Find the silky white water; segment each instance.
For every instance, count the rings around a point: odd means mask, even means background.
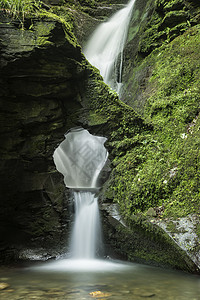
[[[106,84],[110,85],[111,88],[116,91],[120,94],[120,90],[122,85],[122,76],[123,54],[124,46],[127,39],[128,30],[131,17],[135,1],[136,0],[131,0],[125,7],[114,14],[108,21],[103,23],[99,25],[92,35],[83,51],[86,57],[91,64],[98,68]]]
[[[98,200],[94,193],[88,192],[74,192],[75,210],[75,222],[73,227],[71,245],[71,253],[73,259],[94,259],[96,255],[96,252],[102,241],[101,236],[100,222],[98,204]]]
[[[100,173],[108,157],[108,153],[104,146],[106,138],[98,136],[91,135],[88,131],[80,127],[81,128],[73,128],[65,134],[65,140],[58,146],[54,152],[53,156],[56,167],[59,172],[63,174],[66,187],[78,190],[82,189],[86,190],[95,189],[99,187],[98,181]]]

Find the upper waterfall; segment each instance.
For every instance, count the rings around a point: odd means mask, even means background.
[[[98,178],[101,171],[107,159],[108,153],[104,146],[104,142],[106,141],[106,138],[98,136],[91,135],[88,131],[82,128],[73,128],[65,134],[65,139],[59,146],[55,151],[53,155],[54,160],[57,170],[64,175],[64,181],[66,186],[70,188],[77,189],[93,189],[98,188]]]
[[[108,21],[103,23],[99,25],[92,35],[83,51],[86,57],[90,63],[99,69],[105,83],[109,85],[112,89],[117,91],[119,95],[122,82],[122,74],[123,52],[124,47],[127,37],[128,29],[135,1],[136,0],[131,0],[125,7],[114,14]]]

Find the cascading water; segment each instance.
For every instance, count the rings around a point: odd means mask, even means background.
[[[63,259],[33,268],[45,271],[53,270],[54,271],[85,272],[108,271],[118,269],[127,268],[127,266],[109,261],[98,259],[97,260],[96,253],[102,247],[101,234],[101,229],[99,217],[98,201],[96,193],[100,187],[99,176],[102,169],[108,157],[108,153],[104,146],[106,138],[92,135],[86,130],[82,128],[74,128],[65,134],[65,139],[54,152],[53,158],[58,171],[64,175],[64,179],[65,185],[73,191],[75,206],[75,219],[70,244],[70,258],[66,259]]]
[[[97,249],[99,249],[101,241],[101,234],[99,212],[98,205],[98,201],[97,197],[95,197],[94,193],[88,192],[74,192],[75,208],[76,216],[72,234],[71,247],[71,251],[73,259],[93,259],[96,257],[96,253]]]
[[[128,30],[129,25],[135,0],[131,0],[125,7],[113,15],[108,21],[103,23],[99,25],[88,42],[83,52],[88,60],[91,64],[98,68],[103,78],[105,83],[109,85],[114,90],[119,94],[122,84],[122,75],[123,53],[124,46],[127,38]]]
[[[95,192],[99,187],[98,181],[99,175],[107,159],[108,153],[103,144],[106,140],[106,138],[91,135],[88,131],[81,128],[71,129],[65,136],[65,139],[55,151],[53,157],[58,171],[60,171],[64,176],[65,185],[73,190],[75,206],[75,218],[74,227],[72,231],[71,243],[70,247],[71,257],[74,259],[94,259],[101,240],[101,235],[99,215],[97,196],[95,196]]]

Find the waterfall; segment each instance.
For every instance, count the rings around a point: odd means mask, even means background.
[[[94,193],[88,192],[74,192],[75,205],[75,209],[76,213],[74,226],[72,234],[71,249],[72,257],[75,259],[94,259],[96,252],[101,245],[98,244],[101,243],[101,234],[99,212],[98,205],[98,201],[97,197],[95,197]]]
[[[98,181],[100,173],[107,159],[108,153],[104,146],[106,138],[92,135],[86,130],[82,128],[73,128],[65,134],[65,139],[55,151],[53,157],[58,171],[63,173],[65,185],[73,190],[75,209],[75,219],[71,239],[70,247],[71,257],[74,259],[94,259],[95,257],[101,242],[101,234],[99,213],[98,204],[98,200],[94,193],[97,191],[100,186]]]
[[[109,85],[114,90],[119,94],[122,84],[122,75],[123,53],[124,46],[127,38],[128,30],[129,25],[135,0],[131,0],[126,6],[114,14],[108,21],[103,23],[99,25],[92,35],[83,51],[86,57],[91,64],[98,68],[103,78],[105,83]]]
[[[65,139],[59,146],[55,151],[53,155],[54,160],[57,170],[64,175],[64,180],[65,184],[68,188],[82,190],[86,190],[95,189],[100,187],[98,181],[100,172],[102,169],[107,159],[108,153],[103,145],[107,138],[92,135],[86,130],[80,127],[76,128],[73,128],[65,134]]]

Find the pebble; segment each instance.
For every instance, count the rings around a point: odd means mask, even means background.
[[[156,295],[153,293],[144,293],[139,296],[144,297],[152,297]]]
[[[4,282],[0,282],[0,290],[3,290],[9,287],[9,284]]]
[[[134,295],[146,298],[150,298],[155,296],[156,294],[151,292],[141,291],[137,290],[139,291],[134,291]]]

